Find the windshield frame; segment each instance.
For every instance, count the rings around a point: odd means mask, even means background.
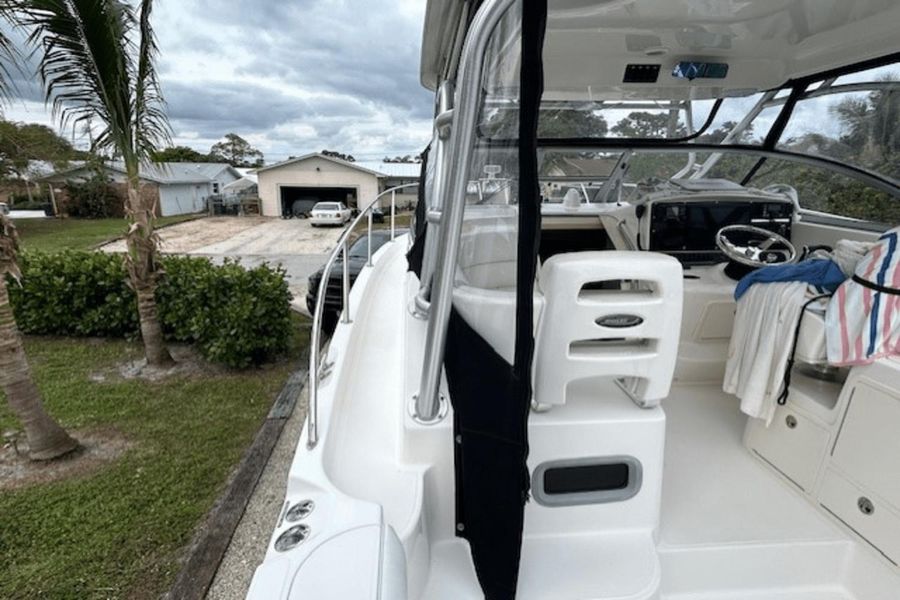
[[[781,86],[763,92],[762,98],[749,114],[765,108],[782,107],[761,144],[735,143],[698,143],[691,141],[701,136],[713,121],[723,98],[717,99],[706,122],[697,132],[682,138],[627,138],[617,137],[537,138],[538,150],[575,151],[580,150],[634,152],[645,150],[720,154],[735,153],[758,156],[758,160],[740,181],[741,185],[747,185],[771,157],[833,170],[860,181],[900,199],[900,181],[867,168],[824,156],[789,151],[777,147],[798,103],[803,100],[851,91],[865,91],[900,88],[900,81],[892,82],[877,81],[847,83],[831,86],[837,78],[893,64],[900,64],[900,52],[789,80]],[[479,145],[490,147],[509,144],[515,140],[479,135]],[[755,116],[746,120],[751,124]],[[786,96],[778,93],[789,91]],[[483,95],[482,103],[488,99]],[[822,85],[809,89],[818,83]]]

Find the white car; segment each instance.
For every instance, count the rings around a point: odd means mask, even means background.
[[[348,222],[352,216],[351,210],[346,207],[343,203],[335,202],[320,202],[315,205],[310,213],[310,222],[312,226],[327,225],[337,225],[341,226]]]
[[[10,209],[7,203],[0,202],[0,215],[9,215],[10,213]]]

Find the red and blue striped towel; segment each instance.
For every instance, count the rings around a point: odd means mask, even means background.
[[[882,357],[900,354],[900,238],[900,226],[883,235],[857,266],[854,278],[848,280],[838,288],[829,305],[826,315],[828,363],[838,366],[869,364]]]

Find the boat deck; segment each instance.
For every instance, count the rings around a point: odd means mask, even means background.
[[[615,536],[540,537],[525,539],[518,597],[524,600],[623,598],[689,600],[889,600],[900,586],[900,573],[803,498],[789,483],[754,457],[741,444],[745,418],[739,411],[737,400],[713,386],[676,386],[663,405],[668,419],[661,522],[657,551],[660,559],[661,595],[617,595],[616,587],[603,588],[604,571],[621,575],[628,572],[635,555],[617,543]],[[432,550],[432,571],[422,599],[439,600],[481,598],[465,542],[449,541],[436,544]],[[560,552],[575,545],[582,560],[558,560]]]
[[[830,541],[846,540],[845,534],[824,515],[815,510],[789,483],[774,474],[766,465],[754,458],[741,443],[746,417],[739,411],[738,400],[713,386],[675,386],[663,405],[667,418],[667,432],[661,523],[661,545],[674,547],[716,544]]]

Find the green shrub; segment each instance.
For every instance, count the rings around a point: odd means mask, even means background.
[[[66,212],[71,216],[76,218],[93,219],[115,218],[124,216],[124,202],[118,191],[102,173],[94,176],[87,180],[80,182],[71,181],[67,183],[69,197],[66,207]]]
[[[258,364],[284,351],[288,345],[290,333],[290,295],[283,270],[272,268],[266,265],[248,270],[232,260],[218,266],[205,259],[182,257],[169,257],[163,262],[166,272],[164,283],[158,290],[160,314],[164,328],[174,340],[194,343],[209,360],[237,368]]]
[[[67,251],[59,253],[49,254],[31,252],[23,253],[20,262],[23,275],[21,285],[9,285],[12,304],[18,326],[25,333],[43,335],[110,337],[135,337],[139,330],[135,295],[128,286],[121,256],[101,253]]]
[[[290,295],[283,270],[264,265],[250,270],[231,260],[218,267],[205,258],[168,257],[161,260],[165,271],[157,292],[159,313],[168,339],[194,344],[207,359],[236,369],[259,364],[287,350],[290,333]],[[121,256],[99,253],[69,251],[55,254],[25,253],[22,257],[22,285],[10,284],[11,299],[18,325],[22,331],[29,334],[102,337],[137,337],[139,330],[135,295],[128,286]]]

